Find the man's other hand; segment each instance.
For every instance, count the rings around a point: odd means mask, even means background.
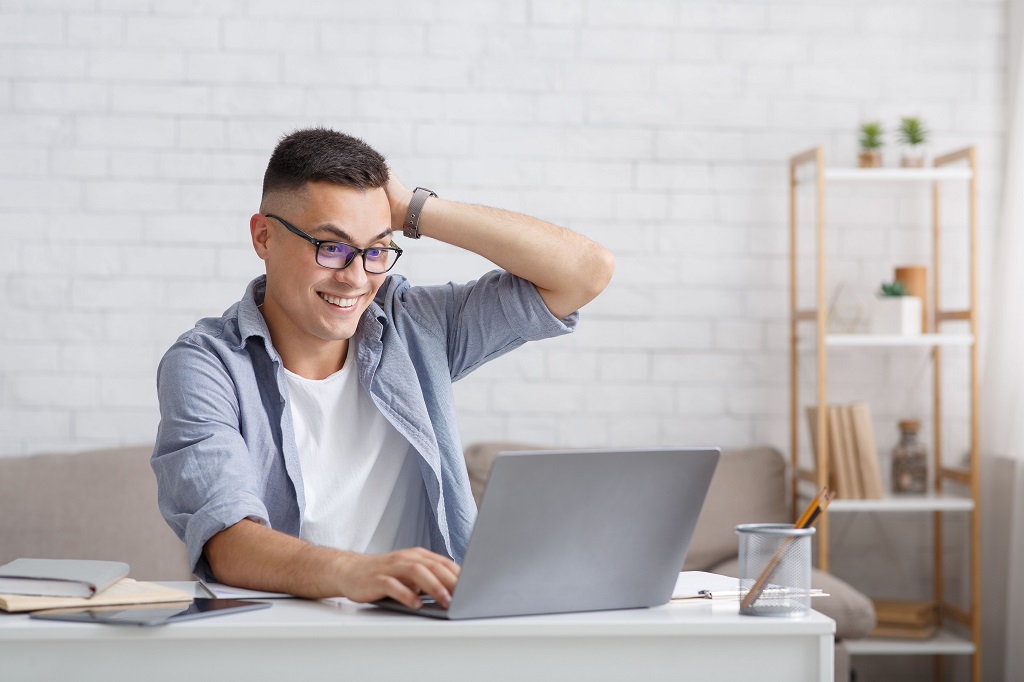
[[[434,598],[441,607],[448,608],[460,569],[452,559],[419,547],[378,555],[348,554],[341,560],[345,596],[356,602],[370,602],[389,597],[410,608],[419,608],[423,605],[419,594],[426,594]]]

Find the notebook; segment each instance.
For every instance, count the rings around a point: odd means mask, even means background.
[[[128,574],[129,567],[128,563],[112,561],[30,558],[19,558],[0,567],[0,594],[10,594],[63,597],[91,597],[101,592]]]
[[[410,609],[389,598],[374,603],[382,607],[435,618],[460,619],[648,607],[669,602],[720,454],[717,448],[685,449],[534,451],[500,453],[495,461],[448,610],[426,600],[422,609]]]

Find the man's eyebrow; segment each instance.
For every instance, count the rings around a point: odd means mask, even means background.
[[[353,237],[343,230],[331,224],[323,224],[313,229],[313,234],[327,232],[336,239],[353,245],[355,241]],[[371,243],[377,242],[389,237],[394,233],[390,227],[368,241]]]

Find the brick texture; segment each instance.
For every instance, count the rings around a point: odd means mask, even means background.
[[[262,264],[251,252],[246,222],[258,204],[263,164],[280,135],[303,125],[324,124],[361,135],[384,152],[405,183],[428,185],[446,196],[507,207],[560,222],[607,245],[617,255],[618,271],[607,293],[586,309],[576,336],[528,346],[483,368],[456,387],[464,441],[504,438],[558,445],[771,444],[788,451],[786,156],[821,143],[835,164],[853,163],[857,123],[878,117],[891,129],[904,114],[924,117],[939,152],[968,142],[980,145],[983,230],[988,232],[999,182],[1005,43],[1002,0],[861,0],[757,2],[746,0],[411,0],[394,3],[254,0],[110,2],[0,0],[0,456],[151,440],[156,422],[154,375],[161,352],[199,317],[218,314],[235,300]],[[835,192],[828,208],[836,233],[828,245],[839,312],[855,311],[898,263],[927,260],[928,192],[881,188],[875,195]],[[867,357],[836,353],[834,398],[872,400],[883,453],[896,441],[895,420],[928,413],[926,355],[909,351]],[[417,242],[408,247],[400,272],[423,284],[475,278],[488,264],[444,245]],[[949,410],[962,415],[963,383],[950,379]],[[886,162],[895,166],[899,152],[890,134]],[[814,385],[809,365],[802,377],[805,397]],[[809,296],[811,262],[799,268]]]

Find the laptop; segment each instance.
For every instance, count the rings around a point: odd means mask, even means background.
[[[649,607],[667,603],[680,571],[721,452],[715,448],[694,449],[583,450],[503,452],[496,458],[470,539],[449,608],[444,609],[425,596],[421,609],[411,609],[390,598],[374,602],[379,607],[449,620]]]

